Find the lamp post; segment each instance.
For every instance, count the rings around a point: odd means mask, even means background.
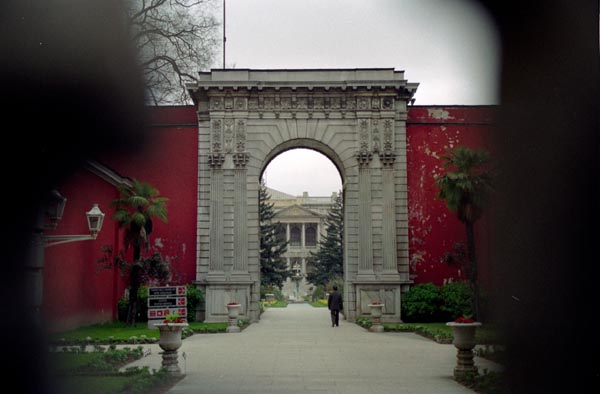
[[[92,208],[86,214],[87,223],[90,234],[82,235],[44,235],[43,230],[53,230],[57,228],[58,223],[62,218],[66,204],[67,199],[60,195],[58,191],[54,190],[50,193],[50,197],[46,202],[45,206],[39,211],[37,224],[36,224],[31,241],[31,254],[29,257],[27,267],[27,281],[31,290],[31,297],[28,303],[33,313],[34,321],[40,323],[40,318],[39,314],[43,298],[43,270],[45,258],[44,248],[52,246],[73,242],[96,239],[96,238],[102,227],[105,214],[99,209],[98,204],[93,204]]]

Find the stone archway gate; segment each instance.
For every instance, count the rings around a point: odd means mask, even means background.
[[[257,321],[259,314],[260,280],[258,199],[259,179],[269,161],[284,150],[301,147],[318,150],[334,161],[343,179],[345,202],[344,270],[345,290],[345,316],[351,320],[369,313],[367,305],[374,300],[384,303],[384,321],[400,321],[401,293],[409,284],[406,148],[407,105],[419,84],[406,82],[402,71],[386,69],[268,70],[226,69],[200,73],[199,82],[187,86],[197,108],[199,127],[197,239],[197,284],[205,293],[205,321],[227,321],[227,302],[235,300],[242,304],[242,317]]]

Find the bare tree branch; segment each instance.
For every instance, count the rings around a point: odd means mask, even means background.
[[[185,87],[186,83],[197,79],[197,72],[211,67],[219,44],[217,36],[219,24],[210,11],[215,7],[215,0],[127,0],[127,8],[132,38],[138,50],[140,62],[146,81],[148,101],[154,104],[184,104],[190,101]]]

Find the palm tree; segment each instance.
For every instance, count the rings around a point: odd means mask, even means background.
[[[456,213],[459,220],[465,224],[467,241],[467,275],[473,291],[473,309],[476,319],[479,314],[479,291],[477,283],[477,259],[475,245],[474,223],[480,218],[492,192],[492,183],[493,175],[490,166],[490,155],[485,151],[475,151],[462,146],[457,146],[453,151],[449,151],[447,155],[443,156],[445,173],[436,179],[435,183],[439,188],[438,198],[444,200],[449,210]]]
[[[125,186],[120,189],[120,198],[113,201],[111,205],[116,208],[112,218],[118,221],[119,227],[125,227],[124,240],[125,249],[133,247],[133,261],[130,272],[129,302],[127,324],[134,324],[138,308],[138,292],[143,276],[142,264],[140,260],[142,249],[147,249],[149,245],[149,237],[152,231],[153,225],[152,219],[156,218],[167,223],[167,209],[166,204],[169,199],[165,197],[159,197],[159,191],[148,183],[134,180],[131,187]]]

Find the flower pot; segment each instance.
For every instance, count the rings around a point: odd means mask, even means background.
[[[162,360],[162,367],[166,369],[170,373],[176,375],[181,375],[182,373],[178,365],[177,357],[177,350],[182,346],[182,332],[184,328],[188,326],[188,323],[161,323],[156,325],[160,332],[159,343],[160,348],[163,349]]]
[[[369,329],[369,331],[374,332],[384,332],[383,324],[382,326],[381,321],[381,316],[382,318],[384,304],[368,304],[372,321],[372,325]]]
[[[227,333],[237,332],[241,331],[237,323],[238,318],[241,306],[240,304],[229,304],[227,305],[228,313],[228,326],[226,330]]]
[[[454,338],[452,344],[458,349],[457,356],[457,364],[454,370],[454,377],[460,380],[470,374],[477,374],[477,368],[474,364],[473,357],[474,357],[472,349],[476,346],[475,336],[476,328],[482,325],[482,324],[478,322],[468,323],[448,322],[447,325],[452,327]]]

